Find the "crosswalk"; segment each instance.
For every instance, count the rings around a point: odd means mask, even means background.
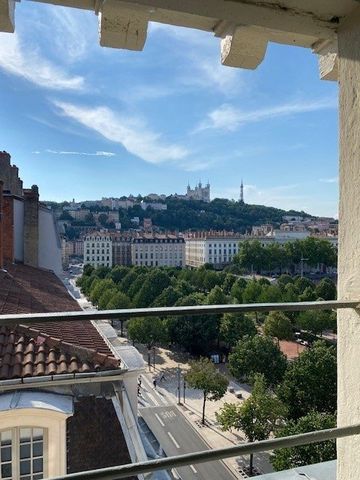
[[[160,406],[166,406],[170,405],[170,403],[165,396],[162,390],[159,386],[155,389],[153,385],[151,377],[147,374],[143,374],[141,377],[141,383],[140,394],[138,398],[139,407]]]

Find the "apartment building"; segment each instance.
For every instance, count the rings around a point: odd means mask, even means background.
[[[128,235],[123,235],[115,233],[111,233],[112,243],[112,253],[113,265],[131,265],[131,242],[132,238]]]
[[[239,242],[244,239],[244,236],[233,232],[195,232],[187,235],[185,239],[185,249],[186,265],[192,267],[199,267],[207,263],[214,265],[215,268],[221,268],[232,261],[234,256],[239,252]]]
[[[112,239],[110,233],[101,231],[99,232],[94,232],[86,235],[84,241],[84,252],[83,256],[84,260],[84,264],[89,264],[96,268],[96,267],[103,266],[111,267],[113,263]]]
[[[176,235],[171,235],[143,234],[132,239],[131,248],[131,260],[133,265],[142,266],[158,266],[181,267],[185,266],[185,242],[184,238]]]
[[[0,218],[4,231],[4,242],[2,247],[4,251],[4,258],[11,263],[19,263],[54,271],[57,275],[62,272],[61,242],[52,210],[47,207],[39,201],[39,190],[35,184],[29,189],[24,189],[17,167],[11,164],[11,155],[3,150],[0,154],[0,202],[4,218]]]

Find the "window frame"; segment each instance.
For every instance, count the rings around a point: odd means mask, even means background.
[[[42,478],[48,478],[48,428],[35,425],[24,425],[20,426],[16,426],[0,429],[0,434],[11,431],[11,468],[12,472],[11,480],[20,480],[21,477],[29,477],[33,480],[34,475],[41,474],[36,472],[22,475],[20,475],[20,429],[31,429],[31,439],[29,443],[31,452],[30,460],[31,464],[33,460],[32,448],[33,444],[33,430],[36,429],[42,430],[43,434],[42,438],[43,448],[42,456],[36,457],[34,458],[42,458],[43,462]],[[0,457],[0,479],[3,479],[1,472],[1,466],[5,463],[10,463],[10,462],[2,462]],[[8,480],[9,477],[4,477],[4,480]],[[1,442],[0,444],[0,451],[1,449]],[[31,472],[32,470],[32,464],[31,466]]]

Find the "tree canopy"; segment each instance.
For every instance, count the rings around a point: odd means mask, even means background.
[[[336,409],[337,387],[336,348],[332,346],[327,346],[322,340],[314,343],[311,349],[306,350],[299,355],[288,367],[286,371],[282,382],[279,386],[278,391],[279,398],[287,405],[290,418],[297,419],[305,415],[312,410],[324,412],[334,413]]]
[[[205,424],[205,410],[206,400],[214,401],[219,400],[225,395],[229,382],[226,376],[220,373],[209,359],[201,357],[199,361],[191,362],[189,370],[186,375],[186,382],[193,388],[202,390],[203,394],[203,400],[202,423]]]
[[[275,345],[272,339],[268,337],[256,336],[251,338],[246,337],[235,346],[232,352],[229,356],[229,368],[231,373],[239,380],[246,380],[253,382],[256,374],[259,373],[264,375],[266,381],[271,385],[275,385],[279,383],[283,377],[287,366],[287,362],[285,357],[277,345]]]
[[[294,468],[332,460],[336,458],[336,440],[330,440],[328,441],[290,448],[275,450],[270,459],[273,466],[276,471]],[[282,437],[300,434],[318,430],[332,428],[336,426],[336,420],[335,415],[312,411],[305,416],[300,418],[296,421],[290,421],[284,427],[279,429],[276,433],[276,437]]]

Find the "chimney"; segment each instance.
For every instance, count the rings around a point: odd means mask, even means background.
[[[24,189],[24,264],[36,267],[38,266],[38,257],[39,235],[39,195],[37,186],[33,185],[30,189]]]
[[[3,269],[4,266],[3,261],[3,182],[4,181],[0,180],[0,269]]]

